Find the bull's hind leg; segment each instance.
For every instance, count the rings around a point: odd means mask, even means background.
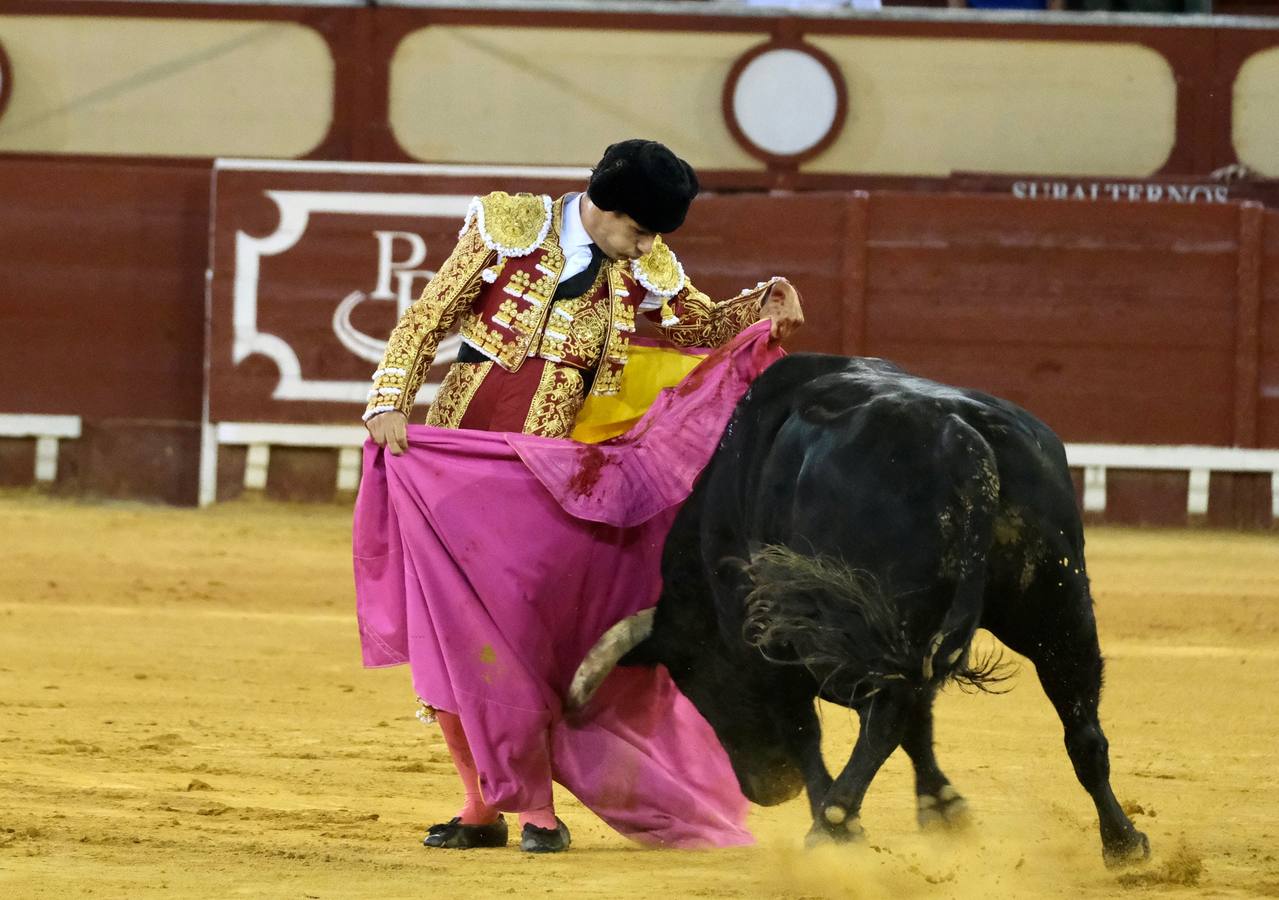
[[[915,697],[912,691],[884,689],[866,705],[858,708],[861,728],[848,763],[836,779],[820,805],[820,814],[816,815],[810,838],[823,835],[839,840],[862,838],[864,832],[860,822],[860,809],[869,785],[883,764],[902,741]]]
[[[964,828],[970,824],[967,802],[954,788],[940,769],[934,753],[932,711],[935,691],[930,690],[921,695],[911,710],[907,720],[902,746],[911,760],[915,774],[917,805],[917,820],[921,828],[927,830]]]
[[[1123,811],[1111,790],[1108,742],[1100,725],[1098,713],[1103,667],[1088,588],[1070,585],[1071,596],[1058,598],[1049,608],[1055,613],[1038,624],[1032,640],[1027,632],[1008,640],[1000,632],[995,633],[1011,647],[1029,657],[1035,665],[1040,682],[1063,723],[1065,744],[1078,779],[1092,798],[1098,813],[1104,860],[1110,867],[1148,858],[1149,840],[1136,829]]]

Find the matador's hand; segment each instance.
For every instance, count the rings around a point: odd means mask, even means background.
[[[370,417],[365,424],[374,442],[380,447],[385,447],[394,455],[401,455],[408,447],[406,430],[407,418],[404,413],[397,410],[391,410]]]
[[[804,320],[799,293],[786,279],[780,279],[772,285],[761,307],[759,319],[771,319],[771,337],[775,340],[783,339],[804,324]]]

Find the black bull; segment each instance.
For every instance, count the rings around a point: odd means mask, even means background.
[[[738,406],[717,451],[667,538],[662,565],[665,585],[648,636],[623,659],[623,664],[662,664],[715,730],[726,749],[746,797],[765,806],[785,801],[806,787],[813,820],[809,842],[860,837],[860,808],[869,783],[899,745],[913,761],[920,826],[956,826],[965,820],[965,804],[934,757],[932,707],[936,692],[950,679],[982,686],[998,678],[999,665],[970,659],[969,645],[979,625],[1033,662],[1043,688],[1063,723],[1066,748],[1078,778],[1097,806],[1104,857],[1111,864],[1149,856],[1149,843],[1124,814],[1109,785],[1108,745],[1097,716],[1103,669],[1084,560],[1082,527],[1062,444],[1046,426],[1010,402],[916,378],[881,360],[798,354],[780,360],[760,376]],[[862,725],[848,764],[832,779],[821,756],[816,697],[854,708]],[[574,698],[579,702],[618,657],[648,630],[643,626],[615,628],[612,659],[603,640],[580,670]]]

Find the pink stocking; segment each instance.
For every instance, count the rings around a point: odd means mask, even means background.
[[[553,804],[534,810],[527,810],[520,813],[519,820],[522,827],[528,824],[541,828],[554,830],[557,826]]]
[[[522,829],[524,825],[532,825],[544,829],[553,830],[557,828],[553,799],[544,806],[519,811],[519,821]],[[544,795],[549,797],[552,793],[551,774],[548,766],[543,775],[546,790]],[[543,738],[549,743],[550,737],[547,733]],[[543,793],[539,791],[535,793]]]
[[[465,792],[465,803],[459,814],[462,824],[474,825],[489,824],[497,820],[499,811],[485,803],[480,788],[478,772],[459,718],[456,714],[441,710],[436,712],[439,724]]]
[[[475,758],[471,754],[471,745],[466,742],[466,733],[462,729],[462,721],[456,714],[442,710],[435,712],[440,724],[440,731],[444,732],[444,742],[448,745],[458,777],[462,779],[462,788],[466,793],[466,802],[459,814],[463,825],[486,825],[497,820],[498,809],[484,802],[484,795],[480,793],[480,772],[475,766]],[[555,804],[551,803],[539,809],[528,809],[520,814],[520,826],[535,825],[539,828],[555,829]]]

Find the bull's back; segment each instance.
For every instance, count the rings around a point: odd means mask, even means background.
[[[1041,421],[1014,404],[980,392],[956,388],[914,376],[883,360],[796,353],[779,361],[762,374],[738,408],[707,479],[705,500],[713,534],[740,537],[736,547],[725,541],[711,551],[720,557],[748,554],[754,545],[803,543],[798,549],[838,552],[850,565],[872,565],[874,560],[893,556],[904,541],[911,541],[924,555],[945,553],[947,503],[953,492],[955,475],[940,459],[946,452],[941,436],[948,421],[960,420],[992,448],[998,475],[996,543],[990,560],[995,580],[1019,579],[1030,563],[1026,555],[1077,554],[1083,544],[1073,489],[1060,440]]]

